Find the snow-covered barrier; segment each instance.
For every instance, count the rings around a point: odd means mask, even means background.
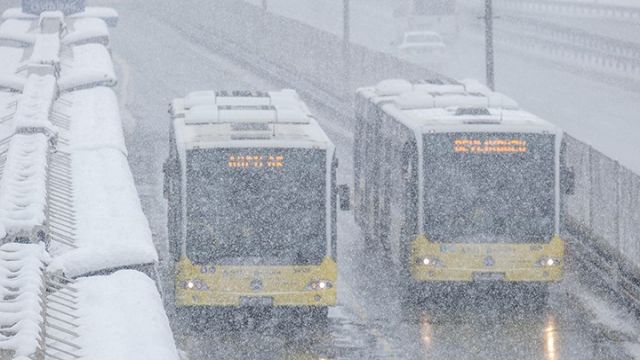
[[[607,19],[617,21],[640,21],[640,6],[633,6],[615,5],[604,2],[592,1],[560,0],[497,0],[493,3],[501,10],[507,10],[525,13],[529,15],[534,14],[572,17],[576,18],[597,19]],[[629,4],[634,3],[629,0]]]
[[[43,245],[19,244],[11,243],[0,246],[0,359],[33,359],[44,354],[44,345],[43,334],[45,330],[45,301],[46,289],[44,269],[48,260],[48,256]]]
[[[78,289],[79,325],[77,331],[80,336],[78,341],[85,354],[92,354],[86,359],[99,360],[178,360],[178,355],[171,330],[157,288],[152,280],[140,272],[129,270],[123,270],[107,276],[96,276],[78,279],[76,285]]]
[[[0,359],[24,360],[49,358],[58,360],[95,359],[178,359],[176,348],[155,282],[140,271],[118,269],[143,269],[154,275],[157,256],[148,223],[143,213],[128,162],[117,98],[112,88],[116,81],[114,66],[107,48],[109,33],[104,21],[84,16],[66,17],[59,12],[44,12],[38,17],[22,13],[0,25],[0,35],[7,46],[0,47],[0,64],[9,65],[0,72],[0,106],[0,244],[10,242],[0,248]],[[41,252],[42,258],[22,256],[24,249]],[[113,274],[106,276],[88,276],[96,273]]]
[[[566,196],[564,203],[565,223],[568,232],[575,235],[578,239],[575,249],[577,260],[594,269],[599,278],[640,309],[640,176],[634,173],[590,146],[571,137],[567,138],[567,164],[574,170],[576,183],[575,194]]]
[[[60,91],[97,86],[115,86],[117,81],[112,60],[108,48],[110,37],[106,23],[102,19],[80,17],[73,19],[65,18],[59,11],[43,12],[39,18],[15,19],[11,18],[0,24],[0,50],[9,56],[1,61],[5,66],[0,71],[0,88],[22,91],[29,73],[30,65],[51,65],[56,73],[60,73],[58,84]],[[30,58],[23,59],[28,53]]]
[[[67,15],[66,19],[92,18],[101,19],[111,27],[117,26],[119,15],[115,9],[106,7],[85,7],[84,11]],[[33,21],[38,19],[38,16],[33,14],[23,12],[22,8],[9,8],[2,15],[2,20],[6,20],[13,19]]]
[[[5,232],[15,240],[22,242],[31,242],[46,241],[47,233],[46,227],[47,195],[47,167],[49,147],[48,138],[43,134],[24,135],[18,134],[11,139],[7,153],[3,171],[3,176],[0,180],[0,221],[4,224]]]
[[[55,136],[55,131],[49,120],[49,116],[56,93],[55,78],[50,75],[41,76],[33,74],[27,80],[22,97],[17,103],[13,118],[15,133],[9,140],[2,164],[2,178],[0,178],[0,219],[8,235],[15,240],[30,242],[46,241],[47,235],[46,228],[48,164],[50,147]]]
[[[143,213],[127,160],[127,154],[116,95],[110,87],[116,84],[116,77],[110,53],[102,43],[78,43],[64,41],[69,34],[68,21],[60,12],[43,12],[39,18],[9,19],[15,29],[20,28],[33,36],[34,41],[20,73],[11,75],[22,79],[22,94],[16,98],[8,96],[6,121],[0,125],[9,135],[0,134],[0,150],[0,220],[7,234],[5,241],[18,240],[29,242],[46,241],[52,257],[51,270],[73,278],[81,275],[111,271],[120,268],[145,267],[151,274],[158,259],[147,220]],[[80,17],[75,19],[76,31],[98,29],[107,30],[92,18]]]
[[[73,207],[75,214],[75,249],[59,243],[51,244],[53,259],[50,267],[52,271],[61,271],[66,275],[72,277],[120,268],[144,266],[153,266],[157,261],[157,255],[147,220],[142,211],[138,196],[126,158],[122,152],[109,148],[98,150],[72,152],[72,173],[74,190]]]
[[[158,259],[148,222],[143,212],[127,160],[127,154],[116,95],[111,88],[98,87],[63,93],[53,108],[57,115],[52,121],[59,126],[64,143],[59,146],[60,150],[68,155],[69,173],[73,191],[67,199],[73,212],[73,233],[68,236],[74,245],[73,247],[63,242],[53,242],[50,247],[53,259],[49,269],[62,272],[70,277],[103,272],[112,269],[143,266],[152,268]],[[55,219],[62,222],[66,219]]]

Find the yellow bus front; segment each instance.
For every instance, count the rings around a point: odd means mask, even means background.
[[[337,265],[331,258],[325,258],[320,265],[270,266],[212,265],[196,265],[184,256],[179,262],[176,283],[176,306],[181,307],[208,306],[225,306],[240,307],[244,306],[309,307],[327,307],[336,305],[337,275]]]
[[[424,134],[423,140],[421,230],[409,247],[410,272],[415,281],[460,281],[465,282],[491,280],[513,282],[552,282],[561,280],[564,263],[564,244],[559,235],[559,143],[559,135],[545,132],[459,132]]]
[[[181,307],[204,306],[283,306],[324,307],[336,305],[337,271],[335,256],[335,204],[332,178],[326,149],[306,148],[236,148],[193,149],[188,152],[186,167],[185,238],[181,258],[177,264],[176,291],[176,306]]]
[[[549,243],[535,244],[509,244],[505,243],[495,244],[439,244],[428,241],[425,236],[421,236],[411,244],[411,277],[417,281],[453,281],[462,282],[485,281],[528,282],[555,282],[562,279],[564,265],[564,243],[557,235]]]

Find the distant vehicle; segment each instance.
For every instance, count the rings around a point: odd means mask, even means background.
[[[553,125],[519,109],[514,101],[477,83],[431,80],[413,83],[402,80],[388,80],[357,91],[354,154],[354,214],[368,244],[379,243],[390,252],[402,275],[407,297],[415,295],[420,287],[436,284],[498,282],[530,284],[531,291],[546,299],[547,283],[561,281],[564,264],[564,241],[559,237],[561,193],[571,194],[573,190],[571,171],[563,164],[563,132]]]
[[[441,37],[438,33],[430,31],[412,31],[404,33],[397,45],[397,56],[403,60],[422,65],[438,67],[443,65],[446,61],[447,53],[447,48]]]
[[[168,223],[170,250],[176,265],[175,278],[175,306],[179,315],[194,309],[249,308],[274,308],[295,309],[316,319],[327,317],[327,308],[336,304],[337,274],[337,242],[336,213],[337,201],[336,170],[338,165],[334,146],[294,90],[283,90],[278,92],[218,91],[195,92],[173,101],[170,111],[172,118],[169,157],[165,164],[165,194],[168,200]],[[342,186],[341,208],[348,209],[347,188]]]
[[[400,32],[413,31],[433,31],[438,33],[447,41],[457,38],[459,31],[459,17],[457,11],[457,0],[403,0],[398,2],[398,6],[395,11],[394,17],[405,20],[399,23],[404,24],[399,30]]]

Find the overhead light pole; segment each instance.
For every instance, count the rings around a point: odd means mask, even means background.
[[[345,87],[344,91],[347,93],[351,90],[351,63],[350,59],[351,55],[350,48],[350,40],[351,36],[350,25],[350,0],[343,0],[343,55],[342,53],[343,61],[343,66],[345,81],[344,83]]]
[[[348,0],[343,0],[343,39],[346,45],[350,42],[350,1]]]
[[[485,14],[484,18],[485,24],[485,45],[486,77],[487,86],[492,90],[495,90],[495,77],[494,44],[493,15],[493,9],[492,0],[485,0]]]

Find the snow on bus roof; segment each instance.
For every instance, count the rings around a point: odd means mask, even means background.
[[[263,105],[284,106],[296,108],[305,113],[309,113],[309,110],[299,97],[296,91],[291,89],[282,89],[284,90],[267,92],[238,90],[234,91],[215,91],[211,90],[190,92],[183,100],[183,106],[186,111],[194,107],[202,105],[234,105],[257,106]]]
[[[84,354],[90,354],[91,360],[178,360],[179,356],[163,304],[154,282],[141,272],[130,270],[122,270],[106,276],[92,276],[78,279],[74,285],[78,291],[78,326],[75,330],[79,336],[76,341]]]
[[[300,98],[295,90],[286,89],[279,91],[267,92],[245,91],[204,91],[192,92],[182,99],[174,99],[170,111],[173,116],[177,142],[186,148],[255,146],[272,147],[304,147],[313,146],[328,147],[331,142],[311,114],[307,106]]]
[[[400,79],[384,80],[375,86],[358,89],[359,100],[356,105],[361,113],[367,110],[361,106],[374,106],[382,108],[388,114],[416,131],[424,131],[431,130],[444,131],[455,128],[462,129],[470,124],[477,125],[474,129],[483,132],[488,125],[493,131],[497,127],[522,127],[530,131],[534,129],[555,132],[560,131],[557,127],[521,109],[515,101],[504,94],[492,91],[476,80],[470,79],[455,81],[445,79],[425,80],[411,82]]]

